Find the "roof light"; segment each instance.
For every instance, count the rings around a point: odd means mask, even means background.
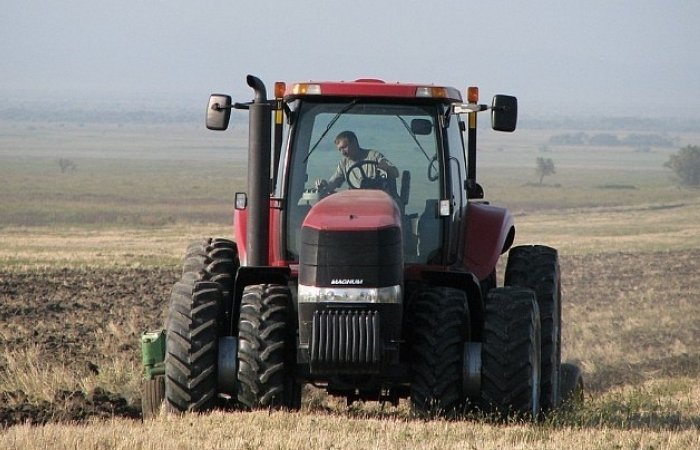
[[[433,98],[448,98],[447,92],[447,88],[442,87],[425,86],[427,87],[416,87],[416,97]]]
[[[479,88],[474,86],[472,86],[467,88],[467,99],[468,103],[478,103],[479,99]]]
[[[277,81],[279,82],[275,82],[274,87],[274,92],[275,98],[279,99],[283,97],[286,89],[286,84],[283,82]]]
[[[295,95],[321,95],[321,86],[318,84],[298,83],[293,86],[292,93]]]

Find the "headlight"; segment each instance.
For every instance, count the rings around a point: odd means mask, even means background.
[[[298,290],[298,303],[393,303],[401,303],[401,285],[378,288],[356,288],[334,287],[319,287],[299,285]]]

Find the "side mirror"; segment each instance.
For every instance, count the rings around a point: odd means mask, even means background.
[[[512,96],[504,95],[494,95],[492,103],[491,116],[492,128],[497,131],[512,132],[516,129],[517,119],[517,98]]]
[[[220,94],[212,94],[209,99],[206,115],[206,127],[211,130],[226,130],[230,120],[232,99],[231,96]]]
[[[426,119],[412,119],[411,122],[411,131],[416,135],[429,135],[432,131],[432,124],[430,120]]]

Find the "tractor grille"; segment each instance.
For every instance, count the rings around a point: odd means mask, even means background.
[[[380,317],[378,311],[335,310],[315,311],[313,316],[310,349],[310,356],[311,372],[316,373],[378,373],[381,359],[381,352]]]

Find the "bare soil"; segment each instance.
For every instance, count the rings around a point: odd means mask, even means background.
[[[700,249],[642,254],[613,253],[581,256],[561,256],[564,302],[564,357],[582,363],[588,388],[596,393],[622,385],[634,385],[655,377],[700,376],[700,306],[694,297],[700,281]],[[103,371],[113,370],[115,360],[127,361],[136,371],[128,376],[135,380],[141,379],[139,339],[141,332],[160,328],[163,324],[171,287],[179,275],[175,269],[110,269],[88,270],[60,269],[48,271],[15,272],[0,268],[0,353],[10,353],[33,347],[48,366],[63,367],[79,377],[95,377]],[[75,421],[114,416],[136,418],[140,416],[140,400],[136,393],[114,392],[104,388],[55,390],[51,399],[21,389],[3,390],[0,385],[0,428],[15,424]],[[0,376],[11,369],[0,357]]]
[[[140,369],[140,335],[142,331],[161,328],[171,288],[176,279],[176,271],[159,269],[71,270],[67,269],[43,272],[10,273],[0,270],[0,347],[5,354],[35,345],[48,366],[62,366],[79,376],[95,376],[102,370],[109,370],[115,359],[122,358],[133,362],[134,367]],[[79,390],[58,390],[52,399],[37,399],[36,393],[17,390],[10,392],[0,392],[0,427],[20,423],[45,423],[51,421],[80,421],[93,417],[123,416],[136,418],[140,416],[140,399],[127,399],[121,392],[109,392],[98,387],[86,392]],[[0,372],[10,368],[3,368],[0,361]]]

